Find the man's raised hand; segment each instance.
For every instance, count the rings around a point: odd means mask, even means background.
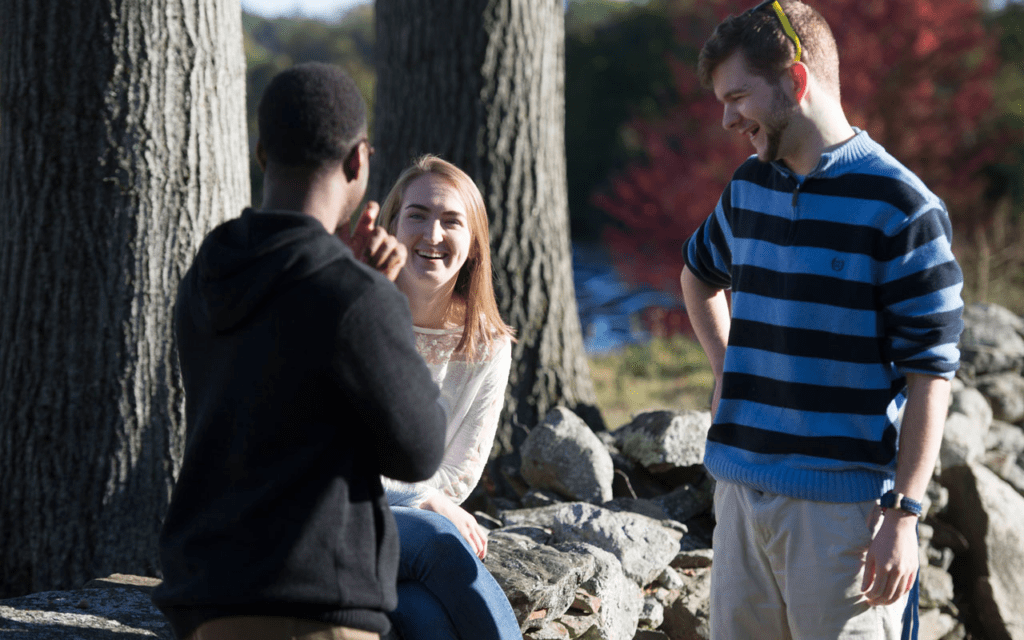
[[[379,211],[379,204],[370,200],[363,210],[351,235],[346,224],[339,228],[338,235],[351,249],[358,259],[380,272],[392,282],[396,279],[407,259],[407,248],[384,229],[375,224]]]

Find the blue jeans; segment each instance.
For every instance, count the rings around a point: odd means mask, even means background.
[[[401,551],[398,575],[398,608],[390,614],[391,621],[405,640],[521,640],[522,636],[513,611],[504,593],[455,526],[446,518],[434,512],[417,508],[392,507],[400,538]]]

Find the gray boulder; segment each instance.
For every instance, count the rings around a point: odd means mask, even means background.
[[[655,629],[663,623],[664,619],[664,606],[652,595],[648,594],[643,599],[642,607],[639,619],[639,623],[646,628]]]
[[[712,511],[715,482],[710,476],[705,474],[704,478],[696,484],[685,484],[650,500],[660,507],[672,518],[677,521],[684,522],[694,517]]]
[[[947,606],[953,601],[954,593],[953,577],[941,568],[925,564],[920,567],[919,577],[920,581],[920,594],[919,601],[921,609],[933,609]]]
[[[685,582],[678,572],[672,566],[668,566],[658,577],[656,582],[666,589],[680,591],[685,587]]]
[[[950,635],[957,629],[959,624],[955,618],[937,609],[930,610],[921,610],[919,620],[919,640],[952,640],[957,637],[963,638],[963,630],[962,626],[960,627],[961,635]]]
[[[944,470],[941,480],[951,494],[946,516],[967,541],[966,557],[974,582],[974,606],[988,638],[995,640],[1024,640],[1024,565],[1024,498],[984,466],[975,464]]]
[[[960,341],[961,361],[968,376],[1007,371],[1020,371],[1024,363],[1024,320],[1010,311],[997,305],[977,303],[966,307],[963,314],[964,328]]]
[[[688,581],[679,598],[665,608],[664,619],[661,628],[670,638],[684,640],[707,640],[710,636],[709,626],[710,604],[710,569],[697,570],[694,576]]]
[[[587,543],[612,554],[621,563],[623,572],[640,587],[644,586],[655,580],[664,568],[676,557],[682,535],[677,531],[662,526],[658,521],[639,514],[627,512],[614,512],[583,503],[566,504],[556,513],[552,527],[552,539],[556,542],[576,542]]]
[[[985,438],[985,444],[986,450],[997,450],[1016,455],[1024,453],[1024,428],[1019,426],[996,420],[992,424]]]
[[[705,411],[652,411],[637,415],[632,422],[615,432],[619,449],[628,457],[654,472],[661,472],[700,465],[703,461],[706,437],[711,424],[710,414]]]
[[[595,569],[592,577],[583,583],[582,588],[593,596],[600,604],[593,613],[597,624],[592,634],[596,640],[631,640],[635,634],[640,617],[644,599],[643,593],[637,585],[624,574],[622,567],[617,558],[607,551],[585,543],[569,542],[556,545],[557,549],[568,554],[581,554],[593,559]]]
[[[1017,423],[1024,422],[1024,378],[1019,373],[1011,372],[1005,372],[978,377],[977,385],[978,389],[989,401],[995,419],[1010,423]]]
[[[522,631],[538,629],[567,611],[574,601],[576,590],[583,582],[591,578],[596,567],[593,558],[577,554],[565,554],[545,545],[538,544],[528,537],[499,530],[491,533],[488,540],[488,552],[484,564],[507,596]]]
[[[962,413],[953,412],[948,414],[944,429],[939,458],[939,465],[943,471],[958,466],[969,464],[978,460],[985,453],[985,442],[984,435],[978,422]]]
[[[993,411],[984,395],[977,388],[964,386],[960,389],[952,392],[949,411],[961,413],[973,419],[980,427],[983,433],[987,433],[993,421]]]
[[[1016,489],[1020,493],[1024,496],[1024,428],[997,420],[993,422],[992,426],[985,440],[987,450],[981,460],[983,464]]]
[[[558,407],[548,413],[543,423],[532,429],[520,449],[521,461],[520,474],[532,488],[551,490],[569,499],[600,503],[612,499],[612,485],[614,469],[610,455],[596,434],[578,417],[566,408]]]

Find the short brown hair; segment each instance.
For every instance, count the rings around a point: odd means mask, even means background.
[[[749,70],[774,84],[795,59],[796,51],[795,45],[786,34],[779,19],[770,6],[760,5],[756,11],[752,10],[736,16],[730,16],[719,24],[700,52],[698,63],[698,72],[701,83],[708,88],[712,88],[712,72],[724,61],[737,51],[741,52]],[[797,0],[778,0],[801,42],[801,59],[821,82],[839,98],[839,61],[835,39],[826,21],[816,10]]]
[[[421,176],[429,174],[443,178],[457,191],[466,208],[467,222],[471,238],[469,254],[457,277],[454,292],[465,301],[464,331],[455,351],[474,358],[494,340],[502,336],[512,337],[513,331],[500,317],[493,288],[488,217],[482,195],[473,180],[457,166],[429,153],[418,158],[401,174],[384,201],[378,219],[378,224],[393,234],[396,230],[399,211],[408,185]]]

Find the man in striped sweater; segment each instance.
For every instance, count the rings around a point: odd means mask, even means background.
[[[716,479],[711,622],[712,638],[895,638],[916,636],[918,549],[916,523],[941,442],[952,376],[958,365],[962,275],[950,250],[950,221],[941,200],[864,132],[850,126],[840,104],[837,44],[819,13],[797,0],[767,2],[719,25],[700,53],[699,74],[723,105],[723,126],[748,138],[757,154],[739,167],[712,214],[684,246],[683,293],[691,321],[711,363],[717,381],[704,464]],[[724,290],[731,289],[731,311]]]

